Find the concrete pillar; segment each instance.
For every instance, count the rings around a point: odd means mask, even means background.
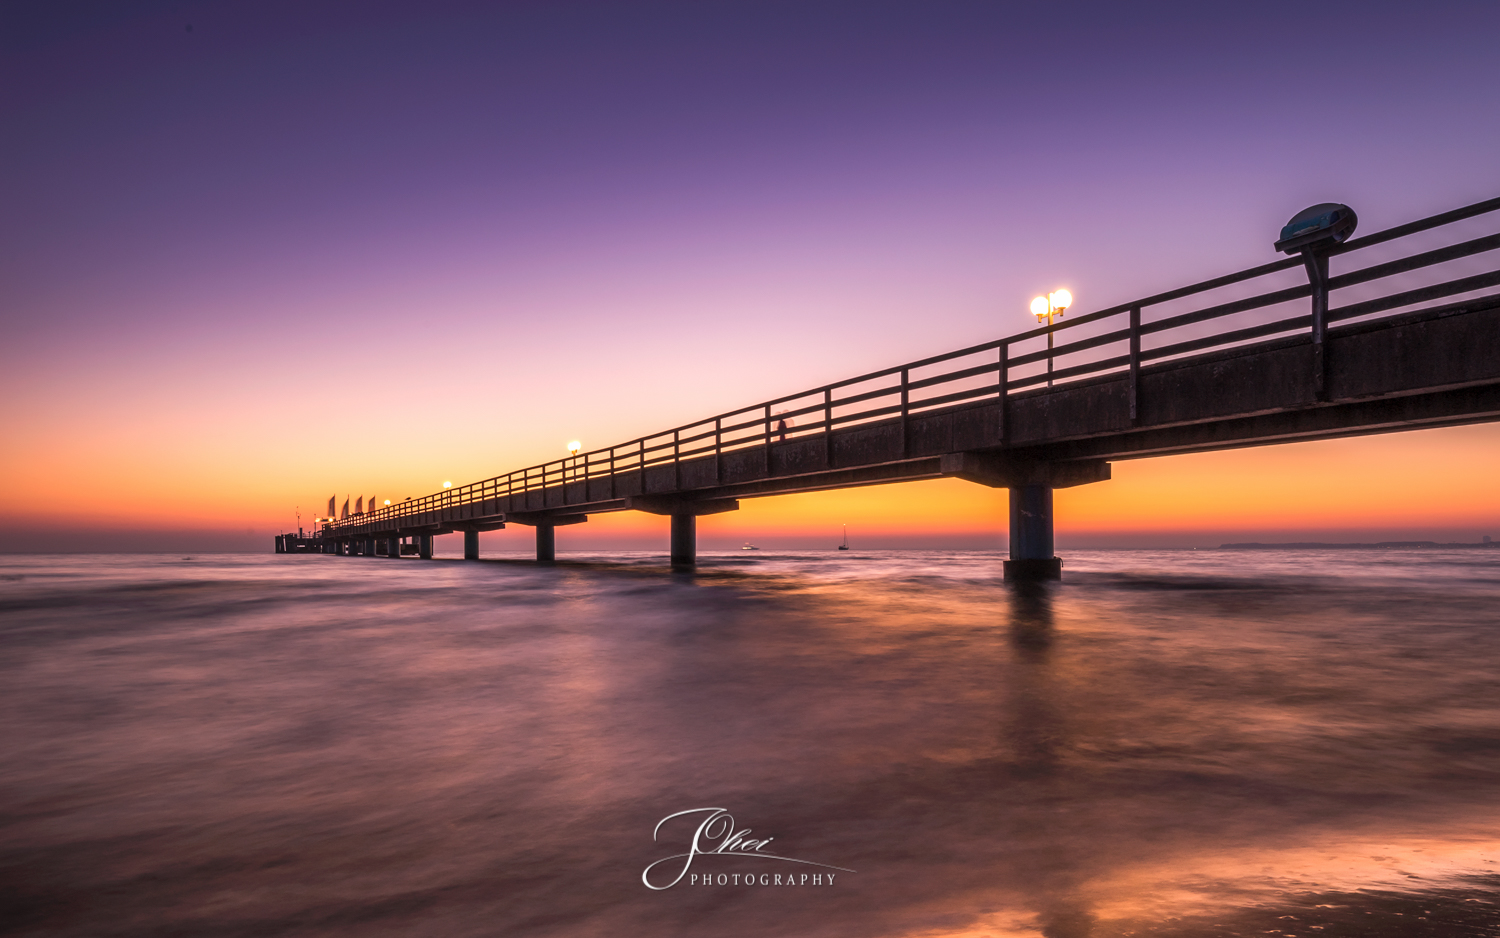
[[[433,536],[429,534],[419,535],[419,555],[421,559],[432,559],[433,555]]]
[[[555,562],[555,528],[552,524],[538,523],[536,527],[536,558],[538,562]]]
[[[1004,563],[1004,576],[1008,579],[1061,579],[1061,560],[1054,555],[1053,526],[1053,491],[1051,486],[1040,484],[1027,484],[1009,488],[1010,518],[1010,559]]]
[[[400,549],[401,537],[397,534],[393,534],[388,537],[388,557],[392,559],[400,559]]]
[[[696,563],[696,516],[691,514],[671,514],[671,535],[670,546],[671,566],[676,567],[693,567]]]
[[[367,537],[364,542],[364,555],[368,557],[372,557],[376,555],[376,542],[374,537]]]
[[[280,535],[275,537],[275,552],[278,553],[286,553],[284,537]]]
[[[463,532],[464,542],[464,560],[479,560],[479,531],[467,530]]]

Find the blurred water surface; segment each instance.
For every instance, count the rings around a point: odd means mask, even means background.
[[[898,936],[1500,935],[1500,550],[1069,552],[1064,583],[1017,591],[999,579],[1000,556],[985,552],[774,553],[706,557],[697,575],[671,575],[656,554],[566,555],[559,565],[306,556],[0,556],[0,932],[9,935],[717,935]],[[759,875],[814,869],[759,857],[697,856],[691,872],[755,880],[646,889],[641,871],[687,846],[688,826],[652,828],[674,811],[721,806],[783,855],[846,869],[831,885],[760,886]]]

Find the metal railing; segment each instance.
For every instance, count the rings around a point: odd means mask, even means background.
[[[1061,321],[990,342],[896,366],[767,401],[615,445],[386,506],[324,525],[324,533],[337,536],[338,530],[593,480],[614,480],[618,475],[672,465],[680,488],[682,463],[713,456],[719,468],[726,453],[763,447],[767,476],[775,443],[821,437],[831,456],[833,430],[964,404],[978,403],[1128,373],[1130,418],[1136,420],[1139,373],[1144,364],[1291,335],[1311,335],[1315,348],[1320,347],[1327,324],[1407,312],[1426,303],[1474,294],[1500,284],[1500,271],[1490,257],[1487,269],[1452,278],[1454,264],[1500,249],[1500,232],[1467,237],[1460,224],[1500,210],[1499,197],[1351,240],[1327,252],[1331,258],[1345,257],[1402,239],[1451,231],[1463,239],[1329,276],[1326,290],[1370,294],[1328,311],[1323,322],[1306,306],[1296,313],[1287,307],[1314,294],[1299,257],[1292,257]],[[1372,294],[1367,285],[1405,275],[1404,289]],[[1410,274],[1436,270],[1446,279],[1413,284]]]

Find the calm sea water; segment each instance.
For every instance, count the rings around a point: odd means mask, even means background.
[[[5,935],[660,936],[690,935],[899,936],[1498,935],[1500,919],[1500,550],[1365,552],[1068,552],[1065,583],[1019,592],[1001,582],[998,555],[980,552],[771,553],[706,558],[698,575],[670,575],[655,555],[570,555],[550,569],[510,560],[467,562],[268,555],[0,557],[0,926]],[[666,816],[713,807],[730,812],[743,854],[682,856],[655,866],[647,887],[647,866],[685,852],[708,812]]]

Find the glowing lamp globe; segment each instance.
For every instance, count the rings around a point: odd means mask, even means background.
[[[1039,321],[1045,318],[1050,311],[1048,298],[1044,296],[1037,296],[1031,303],[1030,309],[1032,313],[1038,317]]]
[[[581,443],[575,440],[568,443],[567,445],[568,451],[571,456],[577,456],[581,449]]]
[[[1059,289],[1048,296],[1054,310],[1064,310],[1072,305],[1072,295],[1067,289]]]

